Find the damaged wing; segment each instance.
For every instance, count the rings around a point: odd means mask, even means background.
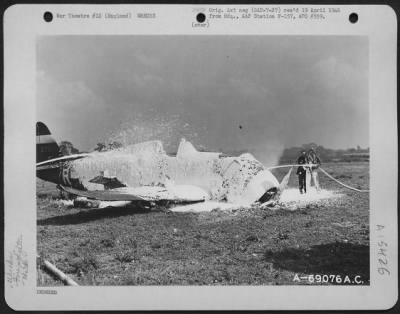
[[[72,188],[61,185],[57,186],[63,191],[74,195],[102,201],[145,201],[145,199],[132,194],[121,193],[117,191],[113,190],[97,191],[85,191]]]
[[[60,185],[59,187],[61,190],[71,194],[101,201],[129,201],[133,202],[137,201],[139,202],[172,203],[176,204],[187,203],[202,202],[206,200],[208,196],[205,191],[195,186],[187,185],[177,185],[172,187],[150,186],[145,186],[133,188],[124,187],[108,190],[84,191]]]

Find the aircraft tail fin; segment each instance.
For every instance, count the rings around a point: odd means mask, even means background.
[[[45,124],[41,122],[36,122],[36,163],[43,161],[59,157],[59,147],[54,139],[51,134],[48,128]]]

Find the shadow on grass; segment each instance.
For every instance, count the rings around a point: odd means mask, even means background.
[[[151,212],[149,209],[145,209],[138,207],[107,207],[100,209],[84,209],[80,212],[71,214],[63,215],[41,219],[37,221],[37,225],[41,226],[54,225],[69,225],[85,223],[101,219],[108,218],[113,218],[123,216],[128,216],[138,214],[148,214]]]
[[[369,246],[349,243],[336,242],[332,243],[311,246],[309,250],[291,248],[276,252],[267,249],[264,257],[267,262],[273,263],[274,267],[287,270],[301,274],[314,275],[339,275],[344,279],[347,275],[352,281],[357,275],[368,286],[370,277],[369,262]]]

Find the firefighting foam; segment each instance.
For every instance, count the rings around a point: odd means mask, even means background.
[[[160,141],[153,141],[136,144],[118,150],[100,153],[95,153],[71,163],[71,179],[79,181],[83,187],[89,190],[100,190],[105,188],[99,184],[93,183],[93,179],[100,174],[109,178],[115,178],[124,186],[138,189],[139,187],[148,186],[156,187],[163,186],[171,190],[178,190],[186,195],[197,192],[200,188],[205,194],[204,200],[223,201],[228,203],[251,204],[264,195],[267,190],[279,188],[279,183],[275,176],[250,154],[243,154],[239,156],[226,156],[217,152],[198,152],[191,143],[182,138],[176,156],[171,156],[166,153]]]

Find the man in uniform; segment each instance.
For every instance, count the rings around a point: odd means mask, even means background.
[[[298,175],[299,181],[299,189],[301,194],[306,193],[306,167],[302,166],[298,166],[296,174]],[[307,163],[306,152],[304,149],[301,153],[301,154],[297,160],[297,164],[301,165]]]
[[[309,164],[313,164],[313,166],[309,167],[309,171],[310,173],[309,178],[307,183],[311,186],[311,177],[318,193],[320,190],[319,182],[318,177],[318,172],[317,170],[321,164],[321,163],[320,159],[316,153],[316,149],[312,147],[308,152],[306,158],[307,163]]]

